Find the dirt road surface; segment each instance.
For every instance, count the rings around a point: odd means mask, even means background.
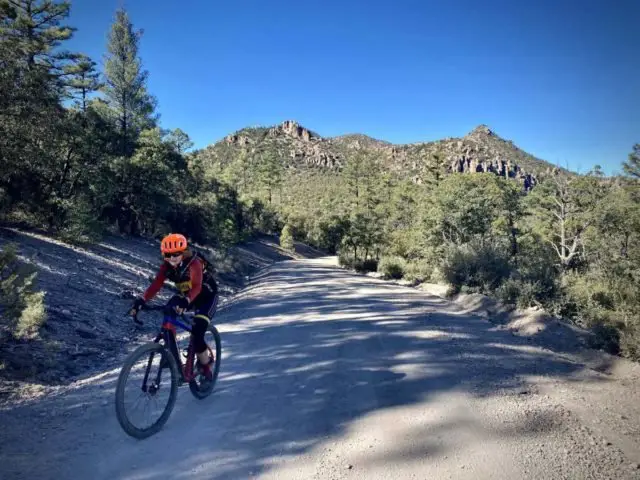
[[[444,299],[335,268],[327,259],[284,261],[265,269],[216,319],[223,338],[223,366],[215,394],[202,402],[193,398],[186,387],[181,387],[176,407],[163,430],[143,442],[128,437],[118,426],[113,405],[116,369],[76,383],[43,400],[0,411],[0,477],[4,479],[241,479],[254,478],[277,479],[640,479],[640,409],[637,368],[619,376],[593,371],[564,353],[551,351],[496,327],[484,319],[464,314]]]

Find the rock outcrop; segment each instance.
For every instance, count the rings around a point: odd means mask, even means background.
[[[225,137],[224,141],[226,144],[233,145],[245,146],[250,144],[251,142],[250,138],[248,136],[236,134],[232,134]]]
[[[319,136],[296,122],[291,120],[286,120],[282,124],[269,128],[267,135],[270,138],[276,138],[280,136],[284,136],[305,142],[310,142],[313,140],[320,140]]]
[[[519,181],[527,191],[536,185],[538,172],[548,170],[551,165],[521,150],[510,141],[502,139],[488,125],[480,125],[461,138],[451,137],[436,141],[403,145],[395,145],[360,134],[347,135],[330,138],[324,138],[292,120],[288,120],[276,126],[245,129],[227,136],[223,141],[207,148],[212,154],[220,143],[246,150],[271,149],[277,152],[289,166],[340,170],[354,154],[367,155],[378,159],[388,169],[404,175],[408,178],[418,178],[425,165],[433,155],[439,155],[444,161],[450,173],[491,173]]]

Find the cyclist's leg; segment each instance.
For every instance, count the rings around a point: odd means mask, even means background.
[[[217,307],[218,295],[209,295],[202,298],[198,298],[194,306],[195,313],[192,330],[192,334],[194,349],[200,365],[206,375],[210,373],[210,367],[214,360],[209,355],[208,347],[204,338],[206,331]]]

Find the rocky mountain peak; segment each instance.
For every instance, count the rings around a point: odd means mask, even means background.
[[[445,162],[450,173],[491,173],[519,181],[527,191],[537,184],[537,174],[549,168],[550,164],[534,157],[520,149],[511,141],[503,139],[488,126],[484,124],[479,125],[463,137],[451,137],[440,140],[422,143],[398,145],[382,141],[360,134],[353,134],[324,138],[293,120],[287,120],[279,124],[269,127],[253,127],[247,128],[226,137],[222,143],[240,148],[255,147],[270,149],[278,154],[290,167],[317,168],[340,171],[353,155],[357,153],[375,158],[389,170],[410,178],[419,178],[419,173],[435,154]],[[228,158],[229,151],[224,149],[217,153],[215,145],[207,149],[213,157]]]
[[[467,137],[480,137],[485,136],[494,137],[495,133],[486,125],[484,124],[480,124],[482,125],[479,125],[468,134]]]
[[[293,120],[286,120],[281,124],[274,127],[270,130],[270,136],[276,136],[282,133],[290,137],[304,141],[309,141],[313,138],[318,136],[309,130],[301,125],[297,122]]]

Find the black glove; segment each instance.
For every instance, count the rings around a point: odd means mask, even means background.
[[[179,308],[184,310],[185,309],[189,306],[189,301],[187,297],[180,295],[174,295],[170,300],[168,305],[174,309]]]
[[[132,314],[137,313],[142,307],[146,305],[146,303],[144,299],[140,297],[135,300],[131,310]]]

